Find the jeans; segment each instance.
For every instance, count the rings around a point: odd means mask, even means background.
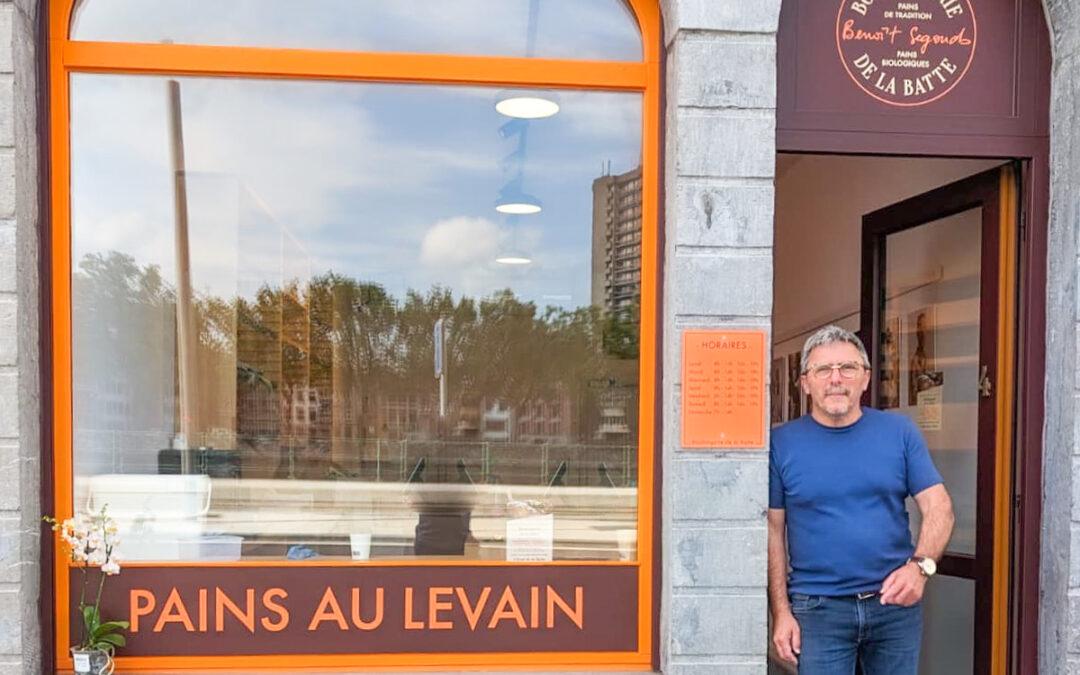
[[[922,628],[922,603],[909,607],[880,604],[880,595],[874,594],[869,597],[837,597],[815,596],[793,593],[791,597],[791,607],[801,631],[801,652],[798,656],[798,674],[803,675],[853,675],[858,661],[863,675],[917,675]]]

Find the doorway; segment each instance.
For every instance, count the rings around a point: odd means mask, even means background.
[[[799,353],[806,338],[822,325],[836,324],[861,334],[871,356],[873,377],[868,405],[910,417],[920,427],[953,500],[958,523],[937,577],[928,584],[924,602],[922,675],[1005,672],[1008,661],[1013,439],[1018,182],[1016,169],[1006,161],[795,154],[780,154],[777,159],[772,424],[779,424],[809,412],[809,403],[798,388]],[[908,500],[913,533],[919,532],[918,508]]]

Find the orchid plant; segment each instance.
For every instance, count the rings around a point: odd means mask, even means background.
[[[78,514],[61,522],[48,516],[44,519],[60,537],[68,549],[71,559],[81,571],[82,581],[79,602],[79,612],[83,619],[81,641],[75,649],[89,651],[99,650],[112,654],[116,648],[125,646],[126,640],[120,631],[129,628],[129,623],[125,621],[101,621],[100,606],[106,579],[119,573],[121,557],[116,547],[120,542],[117,524],[106,512],[104,505],[100,511]],[[89,569],[96,566],[101,569],[95,597],[92,603],[87,603],[87,591],[90,580]]]

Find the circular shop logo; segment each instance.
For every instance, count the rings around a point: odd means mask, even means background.
[[[976,22],[970,0],[920,0],[916,2],[902,2],[895,0],[843,0],[838,13],[836,38],[839,55],[848,74],[865,93],[884,103],[895,106],[917,106],[927,104],[944,96],[962,80],[971,64],[976,48]]]

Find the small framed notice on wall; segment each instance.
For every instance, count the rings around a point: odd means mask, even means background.
[[[681,444],[683,448],[699,449],[712,448],[765,448],[765,331],[685,330],[683,334],[682,367]]]

